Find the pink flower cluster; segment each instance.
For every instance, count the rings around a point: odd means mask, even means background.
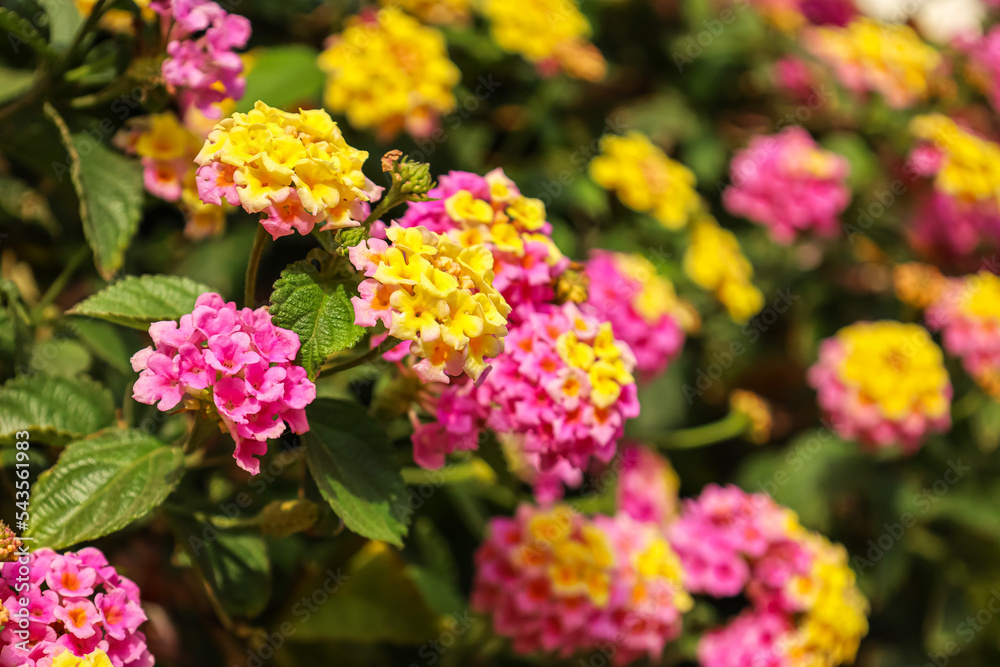
[[[492,518],[486,540],[476,553],[476,572],[471,599],[473,609],[492,614],[495,632],[513,639],[513,649],[520,654],[557,651],[559,656],[566,659],[578,651],[590,651],[610,645],[614,647],[613,664],[625,665],[647,656],[656,663],[666,643],[680,634],[682,614],[691,608],[692,601],[683,588],[678,559],[655,527],[638,522],[624,515],[587,518],[559,505],[550,511],[524,504],[519,507],[514,518]]]
[[[638,521],[666,527],[676,518],[678,511],[679,478],[669,463],[664,457],[645,447],[634,444],[630,444],[622,448],[620,455],[621,467],[617,482],[616,497],[618,510]]]
[[[152,322],[148,331],[155,344],[136,353],[132,358],[132,367],[141,373],[134,386],[134,399],[168,412],[188,397],[183,407],[216,412],[236,443],[234,457],[241,468],[255,475],[259,470],[259,456],[267,452],[266,440],[279,437],[284,431],[286,422],[293,433],[305,433],[309,428],[304,408],[315,399],[316,391],[305,370],[293,362],[299,347],[298,337],[294,332],[274,325],[266,308],[237,310],[235,303],[226,303],[219,294],[207,293],[200,296],[192,313],[182,316],[179,321]]]
[[[734,486],[708,485],[697,499],[686,499],[679,519],[672,523],[669,530],[670,542],[683,564],[687,590],[719,597],[730,597],[745,591],[752,604],[758,608],[776,611],[798,610],[799,602],[788,597],[787,587],[794,577],[808,575],[812,563],[810,554],[801,541],[800,529],[794,513],[778,505],[766,494],[749,494]]]
[[[997,248],[1000,244],[1000,216],[992,208],[960,200],[945,192],[936,189],[921,199],[915,210],[911,239],[915,247],[925,254],[943,261],[953,261],[969,257],[971,262],[979,263],[975,253],[981,245],[985,248]]]
[[[733,185],[723,193],[723,202],[728,211],[769,227],[772,237],[780,243],[790,243],[799,233],[810,231],[822,236],[834,236],[839,230],[838,217],[850,202],[850,189],[845,185],[850,166],[845,158],[820,148],[805,129],[798,127],[789,127],[775,135],[754,137],[747,148],[736,155],[731,164],[730,175]]]
[[[672,309],[678,302],[672,296],[649,298],[659,287],[660,292],[673,289],[665,280],[654,274],[640,278],[622,271],[618,261],[619,254],[596,250],[586,264],[586,273],[589,280],[587,305],[598,320],[611,322],[615,337],[627,343],[636,357],[636,366],[639,371],[650,376],[660,374],[680,352],[684,344],[685,334]]]
[[[194,106],[207,114],[219,114],[212,105],[229,98],[239,100],[244,94],[243,62],[234,49],[245,47],[251,33],[251,22],[243,16],[228,13],[217,4],[208,0],[154,0],[150,4],[160,15],[165,25],[170,25],[169,32],[170,41],[167,47],[168,58],[162,64],[162,74],[167,84],[182,91],[182,106]]]
[[[698,646],[698,661],[706,667],[788,667],[796,662],[788,660],[787,648],[794,640],[795,627],[790,616],[772,612],[747,609],[727,625],[709,632],[702,636]]]
[[[994,108],[1000,110],[1000,26],[994,26],[984,35],[971,39],[960,39],[958,45],[966,51],[969,59],[968,66],[971,76],[988,97]]]
[[[397,222],[404,227],[423,226],[433,232],[448,236],[460,243],[484,242],[494,256],[495,286],[514,310],[512,316],[516,319],[521,304],[543,304],[553,300],[555,280],[570,263],[551,242],[552,224],[544,219],[544,207],[541,202],[524,197],[513,182],[506,177],[501,169],[496,169],[484,177],[470,172],[454,171],[440,177],[438,186],[427,192],[432,201],[409,203],[406,212]],[[471,193],[472,199],[488,203],[488,217],[482,220],[462,217],[466,212],[451,198],[464,192]]]
[[[50,667],[53,658],[67,651],[81,657],[96,650],[104,650],[115,667],[152,667],[154,659],[147,649],[145,637],[137,628],[147,619],[140,605],[140,592],[135,583],[117,573],[99,549],[85,548],[60,555],[49,549],[40,549],[29,554],[27,582],[20,571],[24,565],[16,562],[0,564],[0,600],[12,619],[0,633],[0,667]],[[22,631],[18,616],[28,617],[28,628]],[[29,650],[21,650],[24,641]]]
[[[949,280],[941,294],[926,311],[926,320],[930,328],[941,331],[944,347],[951,354],[961,359],[965,370],[995,399],[1000,400],[1000,277],[985,271],[961,278]]]
[[[492,361],[492,369],[480,383],[454,382],[443,389],[433,408],[438,421],[417,425],[413,436],[415,461],[428,469],[442,466],[446,455],[457,450],[476,449],[481,428],[519,438],[521,450],[543,472],[565,459],[575,468],[584,468],[591,456],[606,462],[613,457],[626,420],[640,414],[635,381],[628,373],[635,367],[634,358],[626,345],[611,338],[608,329],[602,330],[597,320],[581,312],[573,303],[538,311],[522,310],[522,321],[505,336],[505,351]],[[584,369],[575,353],[593,365]]]

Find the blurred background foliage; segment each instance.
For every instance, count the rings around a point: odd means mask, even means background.
[[[856,663],[863,666],[988,665],[1000,661],[1000,621],[983,623],[988,601],[1000,591],[1000,406],[985,399],[953,361],[950,370],[961,412],[949,434],[935,436],[913,457],[867,454],[827,432],[804,377],[822,339],[860,318],[916,321],[918,314],[892,298],[891,263],[914,256],[904,240],[914,201],[891,207],[862,235],[778,247],[762,228],[727,215],[719,203],[732,155],[754,135],[801,123],[826,147],[849,159],[854,200],[842,219],[848,224],[890,187],[907,147],[907,112],[890,111],[876,99],[862,106],[827,80],[814,103],[796,102],[775,91],[771,73],[775,59],[802,48],[771,28],[746,4],[731,6],[732,21],[719,21],[728,5],[712,0],[589,0],[580,5],[594,27],[594,41],[609,63],[609,75],[600,83],[541,77],[530,64],[493,44],[481,19],[468,26],[445,27],[450,56],[462,71],[457,110],[443,118],[441,140],[400,137],[385,143],[340,121],[348,142],[376,157],[393,147],[431,164],[432,173],[465,170],[481,173],[500,165],[525,193],[545,201],[559,247],[574,259],[597,247],[644,253],[700,311],[704,324],[666,375],[641,389],[642,416],[628,427],[635,437],[706,423],[725,415],[729,389],[746,387],[769,399],[774,411],[773,438],[765,446],[733,441],[669,454],[688,497],[714,481],[767,492],[799,513],[805,525],[845,544],[872,608],[871,627]],[[497,443],[483,443],[480,457],[454,461],[441,476],[414,469],[404,419],[390,425],[393,449],[409,486],[414,521],[405,548],[397,551],[352,535],[325,509],[313,530],[282,539],[261,536],[252,521],[269,502],[297,495],[302,468],[290,435],[265,458],[262,477],[250,479],[233,465],[188,476],[169,501],[177,508],[102,542],[113,563],[140,584],[150,617],[148,633],[158,664],[198,666],[274,664],[427,665],[538,664],[513,655],[467,607],[474,552],[488,516],[509,512],[528,489],[508,472]],[[18,367],[98,379],[118,402],[134,379],[127,358],[145,344],[141,333],[60,313],[106,283],[78,253],[85,246],[71,184],[57,128],[33,107],[0,117],[0,256],[4,309],[0,311],[0,375],[10,379]],[[679,266],[686,238],[627,208],[591,180],[586,170],[603,134],[639,130],[698,175],[698,188],[723,226],[736,232],[768,305],[786,294],[792,305],[780,315],[767,310],[742,327],[685,278]],[[315,56],[361,3],[311,0],[244,0],[226,7],[253,20],[252,67],[241,111],[258,98],[285,108],[319,105],[324,81]],[[177,208],[146,195],[140,231],[123,259],[122,274],[166,273],[187,276],[237,299],[256,224],[241,211],[230,214],[225,235],[202,241],[187,240]],[[105,144],[128,118],[163,109],[170,99],[152,89],[123,108],[119,98],[66,117],[73,130],[92,132]],[[85,66],[57,97],[108,81],[125,68],[142,68],[142,56],[131,61],[120,36],[103,35],[86,52]],[[0,38],[0,104],[30,86],[31,52]],[[306,255],[313,241],[294,234],[271,247],[262,263],[260,285],[271,285],[285,265]],[[376,376],[363,369],[320,384],[320,396],[371,400]],[[695,633],[712,622],[710,607],[698,605],[663,664],[691,663]],[[124,398],[133,424],[151,420],[165,441],[182,435],[184,422]],[[45,13],[53,2],[4,0],[3,7],[26,17]],[[614,489],[597,485],[579,491],[595,508],[607,505]],[[72,261],[80,267],[49,303],[43,295]],[[10,451],[4,449],[3,494],[12,498]],[[59,452],[47,446],[33,451],[41,471]],[[53,20],[39,30],[49,42],[68,30]],[[190,537],[218,532],[200,548]],[[702,392],[699,373],[715,376]],[[320,500],[317,489],[305,488],[305,498]],[[732,355],[732,342],[742,343],[745,353]],[[11,519],[6,500],[0,518]]]

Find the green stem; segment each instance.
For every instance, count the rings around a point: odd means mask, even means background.
[[[199,464],[204,457],[201,447],[213,433],[218,433],[218,427],[217,422],[200,416],[196,414],[190,431],[184,445],[184,453],[189,455],[186,459],[186,464],[195,465]]]
[[[749,419],[745,414],[733,411],[719,420],[700,426],[644,438],[640,436],[639,439],[654,443],[662,448],[672,450],[697,448],[723,442],[739,436],[746,432],[749,424]]]
[[[50,285],[35,307],[32,312],[33,318],[37,320],[37,318],[48,306],[52,304],[65,287],[69,280],[82,263],[91,255],[91,251],[88,245],[83,245],[70,259],[59,274]]]
[[[364,364],[382,355],[400,342],[397,338],[389,336],[377,346],[371,349],[355,358],[337,365],[321,370],[319,377],[327,377],[338,373]]]
[[[262,225],[258,224],[254,242],[248,262],[245,280],[244,306],[253,308],[255,299],[257,275],[262,254],[270,235]]]
[[[374,221],[379,219],[382,215],[396,206],[405,202],[405,196],[402,195],[400,182],[394,179],[392,184],[384,196],[363,222],[362,225],[366,230],[369,230]]]
[[[42,100],[48,91],[69,68],[73,61],[75,53],[88,33],[94,29],[104,11],[110,4],[110,0],[97,0],[90,14],[74,36],[72,41],[50,70],[45,64],[42,65],[35,83],[29,91],[0,110],[0,121],[22,108]]]

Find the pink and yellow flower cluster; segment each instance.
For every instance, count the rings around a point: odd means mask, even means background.
[[[933,91],[932,84],[945,63],[939,51],[921,40],[917,33],[906,25],[881,23],[866,17],[858,17],[845,27],[826,26],[814,28],[805,34],[806,46],[819,60],[831,67],[841,84],[850,91],[859,94],[873,92],[881,94],[889,105],[895,108],[906,108],[929,98]]]
[[[867,602],[857,587],[844,549],[801,527],[793,512],[776,504],[767,494],[748,494],[734,486],[722,487],[709,484],[698,498],[685,502],[680,518],[669,527],[671,542],[682,562],[687,590],[726,598],[743,592],[751,605],[722,628],[705,633],[698,645],[698,658],[704,667],[743,667],[747,665],[768,665],[772,667],[794,667],[799,665],[834,666],[852,662],[867,628]]]
[[[680,352],[685,340],[685,330],[696,328],[698,323],[695,310],[677,297],[672,283],[657,274],[656,267],[640,255],[594,251],[586,264],[586,274],[589,279],[587,306],[600,321],[610,322],[616,338],[626,343],[635,355],[637,369],[648,376],[659,375]]]
[[[385,233],[392,245],[374,237],[350,249],[351,263],[367,277],[359,287],[360,297],[353,297],[356,324],[370,327],[381,321],[388,329],[389,335],[408,343],[407,351],[421,359],[413,367],[422,381],[448,383],[449,377],[465,374],[475,380],[487,369],[488,361],[503,351],[510,307],[493,285],[493,256],[483,244],[464,246],[422,227],[406,228],[392,225]]]
[[[415,137],[428,137],[438,125],[439,117],[452,111],[456,103],[452,88],[460,81],[460,71],[448,57],[444,36],[439,30],[423,25],[397,8],[389,8],[378,11],[367,11],[350,19],[342,33],[331,38],[328,47],[319,57],[319,65],[328,75],[324,102],[330,111],[345,114],[351,126],[360,129],[375,128],[382,137],[391,137],[403,129]]]
[[[126,151],[138,155],[143,166],[143,175],[145,187],[148,192],[164,200],[178,204],[186,219],[185,236],[196,240],[222,233],[225,225],[225,215],[230,206],[225,200],[219,205],[202,202],[197,191],[195,158],[205,139],[180,121],[173,112],[167,111],[161,113],[142,117],[131,123],[128,128],[119,138],[119,143]]]
[[[604,78],[608,66],[602,55],[589,40],[592,30],[590,23],[580,10],[576,0],[485,0],[482,5],[482,11],[489,21],[493,39],[503,49],[521,55],[530,62],[544,75],[553,75],[561,70],[570,76],[590,81],[597,81]]]
[[[548,470],[564,459],[578,469],[586,466],[591,456],[607,462],[614,454],[626,420],[639,414],[634,377],[635,360],[628,346],[615,339],[610,324],[585,315],[573,303],[529,313],[506,337],[506,351],[494,360],[491,371],[479,386],[468,383],[447,389],[436,406],[438,423],[418,425],[413,439],[416,461],[426,467],[440,467],[446,454],[459,449],[474,449],[480,428],[520,438],[522,452],[541,470]]]
[[[546,509],[521,504],[514,518],[496,518],[491,521],[487,538],[476,554],[476,571],[471,604],[478,611],[492,613],[495,632],[513,639],[514,650],[519,653],[556,652],[563,658],[610,644],[615,647],[614,665],[626,665],[644,656],[657,661],[666,643],[680,634],[682,614],[691,608],[692,600],[684,589],[680,562],[663,536],[654,526],[636,521],[627,515],[584,517],[563,504]]]
[[[940,295],[928,309],[926,315],[928,325],[933,329],[942,331],[944,347],[951,354],[960,358],[967,372],[996,400],[1000,401],[1000,277],[986,270],[965,277],[948,280]]]
[[[244,65],[235,49],[245,47],[251,33],[251,22],[243,16],[228,13],[211,0],[154,0],[149,4],[161,17],[169,32],[168,56],[162,66],[162,74],[167,84],[178,92],[183,109],[191,105],[206,113],[213,113],[213,105],[227,98],[240,99],[245,92]]]
[[[818,361],[809,369],[809,382],[817,391],[819,405],[841,437],[858,440],[868,447],[884,447],[899,444],[906,452],[913,453],[931,432],[946,432],[951,426],[950,413],[952,389],[940,348],[935,344],[926,330],[918,325],[887,321],[856,323],[842,329],[833,337],[821,342]]]
[[[13,619],[23,615],[29,619],[26,638],[18,623],[9,623],[0,634],[0,664],[21,667],[65,667],[88,664],[77,659],[86,656],[93,667],[152,667],[154,659],[147,649],[145,635],[137,629],[147,618],[141,607],[139,590],[135,583],[117,573],[99,549],[89,547],[60,555],[49,549],[38,549],[29,554],[27,565],[16,563],[0,563],[0,602]],[[26,579],[21,568],[29,569]]]
[[[204,203],[241,205],[248,213],[264,213],[261,223],[274,239],[294,232],[309,234],[318,223],[323,230],[357,226],[365,214],[364,204],[379,196],[381,190],[365,177],[361,170],[368,153],[353,148],[346,143],[336,123],[322,110],[302,110],[299,114],[281,111],[258,101],[251,112],[234,114],[214,127],[196,158],[198,192]]]
[[[850,168],[844,157],[819,148],[808,132],[799,127],[790,127],[775,135],[754,137],[747,148],[735,156],[730,167],[731,186],[724,191],[723,202],[728,211],[768,227],[773,238],[780,243],[790,243],[799,233],[810,232],[827,237],[836,235],[839,230],[838,217],[850,202],[850,191],[845,182]]]
[[[963,256],[973,253],[981,244],[996,247],[1000,236],[1000,154],[1000,145],[975,134],[943,114],[932,114],[917,117],[911,122],[910,129],[920,142],[911,154],[908,165],[914,173],[934,178],[932,193],[918,211],[914,233],[918,244],[930,252]]]
[[[552,300],[556,278],[570,263],[551,240],[551,224],[547,221],[544,204],[539,200],[523,196],[513,182],[498,168],[483,177],[469,172],[452,172],[440,178],[440,185],[427,192],[432,201],[411,203],[398,223],[404,227],[423,226],[433,232],[446,235],[455,242],[465,247],[484,244],[494,256],[495,285],[514,310],[512,317],[516,320],[523,305],[545,303]]]
[[[293,363],[299,348],[299,338],[294,332],[274,325],[266,308],[237,310],[235,303],[225,303],[219,294],[207,293],[200,296],[192,313],[182,316],[179,321],[152,322],[149,332],[154,344],[136,353],[132,358],[132,367],[141,373],[133,388],[135,400],[168,411],[182,404],[185,409],[196,410],[211,418],[218,418],[236,443],[234,457],[240,467],[252,474],[259,473],[259,456],[267,452],[267,440],[279,437],[288,425],[293,433],[305,433],[309,428],[304,408],[315,399],[316,389],[303,368]]]

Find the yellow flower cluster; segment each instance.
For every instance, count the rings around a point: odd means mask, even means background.
[[[942,350],[935,344],[926,330],[922,326],[885,320],[876,322],[860,322],[841,329],[836,338],[845,346],[845,354],[838,368],[838,376],[844,384],[858,388],[865,401],[876,404],[885,418],[899,420],[914,412],[935,418],[945,415],[950,409],[949,378],[944,365]]]
[[[961,309],[973,319],[988,322],[1000,331],[1000,279],[997,275],[984,270],[963,280]]]
[[[288,216],[295,216],[292,204],[326,223],[323,229],[335,229],[355,225],[352,215],[358,216],[357,205],[370,200],[373,187],[361,171],[369,153],[352,148],[346,142],[336,124],[324,110],[303,110],[299,113],[284,112],[258,101],[249,113],[233,113],[215,126],[195,160],[200,166],[197,177],[206,181],[206,188],[198,187],[204,201],[207,191],[215,191],[217,197],[225,197],[233,204],[235,199],[250,213],[280,206]]]
[[[588,327],[581,320],[574,329],[560,334],[556,341],[556,350],[566,364],[587,374],[591,387],[590,401],[599,408],[606,408],[616,402],[621,394],[623,385],[633,384],[635,380],[630,371],[634,366],[634,360],[629,349],[623,347],[614,337],[611,324],[607,322],[602,322],[593,336],[587,336],[582,332]]]
[[[911,123],[910,129],[915,136],[933,143],[935,148],[942,153],[943,161],[935,181],[936,187],[955,198],[967,203],[986,203],[1000,211],[1000,146],[977,136],[963,129],[948,117],[940,114],[917,116]]]
[[[669,158],[643,134],[634,131],[622,136],[606,136],[602,142],[602,153],[591,161],[590,174],[599,185],[610,190],[614,190],[622,202],[634,210],[652,215],[666,228],[676,230],[682,228],[701,207],[701,201],[695,189],[696,181],[694,174],[685,166]]]
[[[381,0],[382,6],[387,8],[392,7],[399,7],[426,23],[443,25],[456,24],[467,24],[470,18],[470,0]]]
[[[101,650],[95,650],[86,656],[80,657],[76,656],[71,651],[67,650],[57,656],[52,661],[52,667],[113,667],[112,663],[105,652]]]
[[[558,505],[547,512],[541,511],[530,519],[528,527],[532,542],[522,546],[519,555],[525,565],[548,561],[547,573],[555,592],[566,595],[584,594],[598,607],[607,605],[615,562],[612,546],[604,532],[589,521],[581,525],[578,532],[574,531],[573,510],[564,505]]]
[[[904,25],[884,24],[863,16],[844,27],[816,27],[806,38],[808,48],[819,58],[834,68],[838,78],[844,86],[856,92],[875,91],[881,93],[892,107],[903,108],[929,97],[936,72],[943,63],[942,55],[931,46],[922,41],[915,31]]]
[[[745,415],[749,421],[748,437],[753,443],[760,444],[766,443],[770,439],[772,422],[771,412],[768,403],[757,394],[749,391],[736,389],[732,391],[729,398],[731,411]]]
[[[351,125],[359,129],[375,128],[383,137],[391,137],[404,128],[413,136],[426,137],[436,128],[439,116],[455,109],[456,101],[452,90],[460,79],[460,71],[448,57],[445,39],[439,30],[422,24],[394,7],[353,17],[342,34],[334,37],[329,46],[319,57],[319,66],[328,76],[324,102],[331,111],[345,114]]]
[[[510,306],[493,286],[493,255],[484,245],[463,247],[444,236],[433,233],[422,227],[404,228],[393,226],[385,232],[392,244],[383,250],[368,251],[364,259],[375,271],[370,274],[377,285],[365,305],[373,310],[386,309],[390,312],[389,334],[397,339],[412,341],[409,352],[423,358],[414,368],[424,381],[448,382],[448,376],[464,372],[476,380],[488,366],[486,359],[496,357],[502,350]]]
[[[658,273],[654,265],[643,256],[632,253],[615,253],[615,267],[625,276],[640,283],[641,289],[632,300],[632,305],[638,314],[651,325],[657,324],[664,314],[671,316],[686,333],[696,333],[700,327],[700,318],[697,311],[690,303],[678,297],[672,283]]]
[[[857,586],[855,575],[848,565],[848,554],[842,546],[831,544],[826,538],[811,532],[805,540],[813,554],[813,564],[808,576],[798,578],[792,583],[796,595],[803,601],[806,611],[798,627],[786,645],[791,664],[803,667],[835,667],[853,662],[861,640],[868,631],[867,615],[869,604]]]
[[[491,33],[495,42],[503,49],[519,54],[539,68],[543,73],[550,74],[560,69],[572,77],[593,81],[602,80],[606,73],[607,65],[602,55],[589,41],[591,30],[590,23],[580,10],[575,0],[484,0],[482,10],[491,23]]]
[[[445,200],[445,213],[460,229],[448,231],[455,241],[467,246],[482,243],[493,243],[499,251],[523,257],[526,251],[525,243],[534,242],[545,245],[548,253],[547,261],[552,264],[564,257],[546,231],[547,217],[545,206],[541,200],[523,196],[501,169],[497,168],[483,176],[490,188],[490,202],[476,198],[467,190],[460,190]]]
[[[690,235],[690,244],[683,258],[683,269],[692,281],[704,289],[714,292],[716,297],[726,308],[731,318],[738,323],[746,322],[763,307],[763,294],[752,283],[753,269],[748,259],[743,255],[735,235],[719,226],[710,215],[703,214],[693,224]]]

